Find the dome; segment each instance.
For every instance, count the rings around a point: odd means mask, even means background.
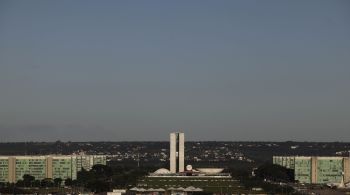
[[[153,173],[156,174],[167,174],[171,173],[168,169],[164,168],[161,168],[157,170]]]

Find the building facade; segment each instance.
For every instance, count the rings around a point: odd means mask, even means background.
[[[316,184],[333,183],[340,183],[344,176],[344,183],[350,182],[350,162],[349,157],[321,157],[313,156],[315,157],[307,156],[273,156],[273,163],[289,168],[294,170],[295,178],[298,181],[302,183],[312,183]]]
[[[184,171],[184,133],[174,132],[176,133],[170,133],[170,171],[171,173],[182,172]]]
[[[47,178],[55,179],[56,178],[60,178],[64,180],[68,178],[75,179],[77,178],[77,172],[83,169],[87,170],[91,169],[93,165],[100,164],[106,165],[106,155],[60,155],[58,156],[0,156],[0,182],[7,182],[14,183],[19,180],[23,179],[23,175],[27,174],[35,177],[36,180],[41,180]]]

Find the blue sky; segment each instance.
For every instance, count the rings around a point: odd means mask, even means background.
[[[167,140],[169,132],[181,129],[185,132],[187,140],[242,140],[283,141],[288,140],[311,141],[350,141],[350,21],[350,1],[168,1],[14,1],[0,1],[0,123],[1,141],[48,141],[59,140],[84,141]]]

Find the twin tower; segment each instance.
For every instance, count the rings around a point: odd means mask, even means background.
[[[184,170],[184,133],[176,132],[172,133],[170,133],[170,172],[172,173],[183,172]]]

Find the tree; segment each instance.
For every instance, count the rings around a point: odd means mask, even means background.
[[[22,178],[23,178],[23,182],[25,187],[32,187],[32,184],[34,180],[35,182],[35,177],[28,174],[24,174]]]
[[[16,183],[16,186],[21,187],[25,187],[25,185],[24,181],[20,179],[20,181],[19,179]]]
[[[266,163],[262,165],[258,167],[258,168],[255,172],[257,177],[264,179],[268,179],[273,181],[294,182],[294,174],[293,170],[283,167],[282,166],[269,163]]]
[[[57,187],[61,186],[62,180],[61,178],[55,178],[53,181],[56,187],[57,185]]]
[[[77,173],[77,181],[78,185],[83,186],[85,186],[89,181],[89,180],[93,179],[93,174],[90,173],[92,172],[86,171],[83,167],[82,170]]]
[[[90,181],[87,185],[88,188],[92,191],[96,193],[105,192],[109,191],[110,189],[110,183],[107,182],[102,180],[95,179],[95,180]]]
[[[34,181],[33,182],[33,187],[40,187],[41,185],[41,181],[40,180],[36,180]]]
[[[111,177],[113,174],[113,169],[112,171],[111,167],[105,165],[97,164],[92,167],[91,172],[93,172],[94,175],[98,177],[102,177],[106,178],[107,177]]]
[[[73,182],[71,178],[67,178],[64,182],[64,185],[67,186],[72,186]]]
[[[77,180],[71,181],[72,180],[66,180],[68,186],[72,182],[73,186],[75,182],[79,186],[87,188],[94,192],[105,192],[109,190],[114,187],[119,187],[124,188],[130,185],[136,185],[138,179],[143,176],[148,174],[151,169],[154,170],[154,168],[149,168],[145,167],[141,169],[133,167],[123,166],[111,167],[104,165],[94,165],[91,170],[87,171],[83,169],[77,173]]]
[[[54,183],[53,182],[51,178],[46,178],[42,180],[41,181],[41,186],[44,187],[52,187]]]

